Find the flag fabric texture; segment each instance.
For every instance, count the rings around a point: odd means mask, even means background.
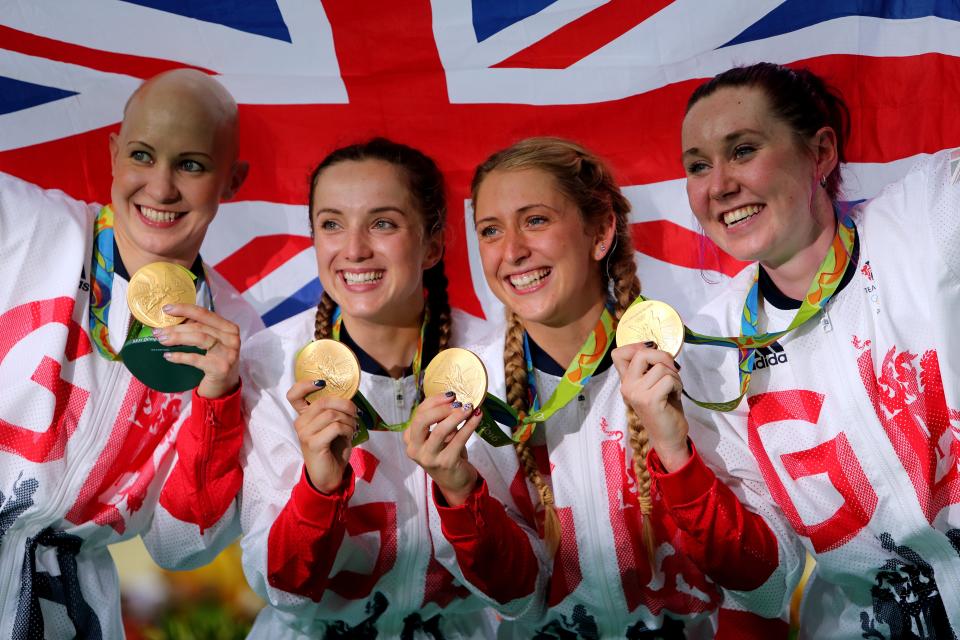
[[[181,0],[0,0],[0,170],[86,201],[109,201],[108,133],[117,129],[125,100],[142,80],[167,69],[188,66],[214,74],[240,103],[242,156],[252,164],[250,177],[235,200],[222,206],[201,253],[272,324],[316,303],[320,292],[306,214],[309,174],[314,165],[333,148],[380,134],[420,148],[435,158],[448,177],[450,210],[445,257],[452,304],[476,315],[500,314],[480,269],[468,190],[473,168],[494,151],[531,134],[573,138],[608,160],[633,205],[632,230],[645,295],[669,301],[685,315],[743,265],[718,251],[701,233],[687,204],[680,155],[680,127],[687,97],[702,80],[735,65],[764,60],[810,68],[841,90],[853,113],[844,198],[866,199],[904,173],[918,155],[960,144],[960,4],[955,0],[833,0],[713,0],[322,0],[220,0],[198,3]]]

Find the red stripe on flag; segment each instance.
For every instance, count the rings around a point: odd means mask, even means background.
[[[600,6],[557,30],[535,43],[492,66],[496,68],[537,68],[564,69],[584,58],[612,41],[670,4],[673,0],[611,0]]]
[[[215,73],[203,68],[168,60],[132,55],[116,53],[73,44],[17,30],[0,24],[0,48],[25,54],[74,64],[105,72],[122,74],[145,79],[162,72],[177,68],[194,68],[209,74]]]
[[[631,232],[635,248],[640,252],[657,259],[673,264],[693,269],[704,269],[719,272],[732,277],[750,263],[737,261],[721,250],[704,235],[695,232],[667,220],[658,220],[631,224]]]
[[[313,241],[309,237],[286,234],[257,236],[252,240],[214,266],[217,272],[227,280],[241,293],[245,291],[301,252],[313,246]]]

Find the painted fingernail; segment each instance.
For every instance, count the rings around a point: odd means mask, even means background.
[[[463,405],[463,409],[468,412],[473,410],[473,404],[468,402]]]
[[[161,329],[154,329],[153,334],[156,339],[162,342],[168,339],[168,335]]]
[[[173,310],[173,306],[169,304],[162,306],[162,311],[166,313],[168,313],[172,311]]]
[[[644,345],[649,348],[657,348],[657,343],[653,341],[647,341],[643,343],[645,344]]]
[[[444,395],[449,398],[453,398],[456,395],[454,391],[450,390],[447,390]]]
[[[161,355],[163,355],[164,359],[169,360],[171,359],[173,354],[170,352],[165,352]]]
[[[479,408],[477,408],[473,413],[474,416],[479,416],[482,414],[482,410]]]
[[[313,381],[314,386],[318,388],[322,389],[326,387],[326,381],[322,379],[317,379]]]
[[[674,365],[677,371],[681,370],[681,366],[679,362],[674,361]]]
[[[451,406],[455,408],[459,408],[463,406],[461,402],[457,401],[454,401]]]

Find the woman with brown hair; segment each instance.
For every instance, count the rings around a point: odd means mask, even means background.
[[[438,559],[452,558],[453,572],[494,605],[505,600],[494,578],[515,566],[498,557],[503,549],[523,548],[526,538],[496,539],[484,525],[504,509],[497,500],[516,505],[526,521],[536,523],[548,553],[540,554],[553,573],[543,589],[544,608],[501,624],[501,637],[530,638],[577,637],[712,637],[722,594],[716,583],[733,588],[752,588],[756,579],[741,572],[744,557],[770,558],[770,549],[752,549],[753,541],[772,547],[775,567],[776,541],[760,520],[746,535],[747,545],[728,537],[707,548],[688,539],[655,501],[647,468],[648,436],[634,412],[624,406],[611,353],[617,321],[640,293],[628,220],[630,207],[603,161],[579,145],[557,138],[530,138],[494,154],[478,168],[473,181],[475,225],[486,282],[507,308],[506,333],[475,347],[490,372],[490,392],[502,396],[521,416],[534,414],[536,422],[530,438],[516,445],[516,454],[474,441],[467,456],[454,442],[442,449],[444,421],[427,436],[430,425],[444,418],[440,398],[428,398],[418,410],[408,433],[409,452],[433,477],[439,537],[453,548],[449,555],[439,551]],[[732,493],[721,485],[716,497],[732,515],[744,511]],[[740,637],[756,621],[745,615]]]

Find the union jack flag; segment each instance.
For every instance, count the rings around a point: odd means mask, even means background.
[[[831,0],[452,0],[324,0],[318,3],[287,0],[83,0],[0,0],[0,169],[84,200],[105,203],[109,197],[108,132],[117,128],[125,99],[142,79],[172,67],[191,66],[216,74],[241,104],[242,154],[253,169],[237,200],[223,206],[203,248],[204,257],[242,292],[270,325],[315,303],[320,291],[306,220],[307,179],[312,166],[333,147],[380,134],[417,146],[436,158],[449,179],[451,207],[446,258],[453,304],[477,315],[497,312],[480,272],[469,202],[469,182],[473,168],[491,152],[527,135],[554,134],[578,140],[610,161],[634,206],[633,231],[645,294],[670,301],[684,314],[703,300],[709,283],[736,273],[743,265],[718,252],[699,232],[684,193],[679,131],[686,99],[699,81],[731,66],[763,60],[807,66],[841,89],[854,113],[845,197],[860,200],[904,173],[916,155],[960,144],[960,119],[955,108],[960,89],[960,4],[955,0]]]

